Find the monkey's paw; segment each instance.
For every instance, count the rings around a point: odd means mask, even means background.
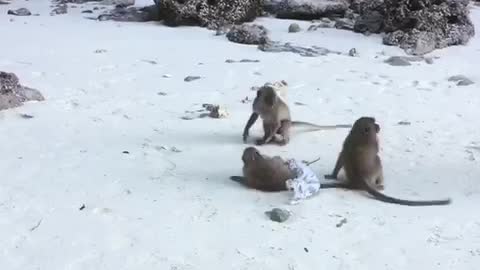
[[[256,146],[257,145],[261,145],[265,144],[265,140],[263,139],[259,139],[255,141]]]

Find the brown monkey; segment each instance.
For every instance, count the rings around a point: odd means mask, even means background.
[[[246,142],[251,127],[257,120],[260,115],[263,121],[264,137],[257,140],[255,144],[259,145],[274,142],[280,145],[284,145],[288,143],[290,139],[289,133],[292,126],[299,126],[301,125],[316,128],[313,130],[325,130],[341,128],[350,128],[352,125],[344,125],[322,126],[300,121],[291,121],[290,110],[284,99],[286,95],[286,82],[282,81],[282,87],[275,87],[275,85],[266,84],[257,91],[257,95],[253,102],[252,109],[252,114],[247,122],[243,132],[243,141]],[[282,136],[281,140],[275,139],[277,134]]]
[[[376,199],[384,202],[412,206],[445,205],[450,204],[451,199],[423,201],[416,201],[399,199],[387,196],[377,190],[383,190],[384,181],[382,164],[378,154],[379,148],[377,134],[380,130],[380,126],[376,122],[374,117],[360,117],[354,124],[349,134],[344,141],[343,148],[339,155],[335,166],[331,175],[325,175],[325,179],[336,179],[341,168],[343,167],[347,178],[348,189],[365,190]]]
[[[295,178],[295,174],[280,156],[270,157],[263,155],[254,147],[247,147],[244,151],[242,156],[243,166],[243,176],[231,176],[230,179],[251,188],[263,191],[273,192],[276,191],[287,191],[286,180]],[[321,184],[321,188],[327,188],[340,187],[347,188],[348,186],[344,183],[333,182],[335,183],[329,183]]]

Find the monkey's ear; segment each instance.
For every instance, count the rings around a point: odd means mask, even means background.
[[[277,97],[276,96],[275,90],[271,88],[267,89],[269,90],[265,90],[264,96],[264,100],[265,104],[269,106],[273,106],[275,103]]]

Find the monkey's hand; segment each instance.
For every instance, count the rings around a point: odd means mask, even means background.
[[[248,131],[244,131],[243,136],[242,134],[243,140],[243,142],[246,143],[247,141],[248,135],[249,137],[249,132]]]
[[[324,175],[324,178],[327,179],[332,180],[336,180],[337,178],[337,177],[331,174],[327,174],[329,175]]]
[[[261,145],[265,144],[265,140],[263,139],[257,139],[255,142],[256,145]]]

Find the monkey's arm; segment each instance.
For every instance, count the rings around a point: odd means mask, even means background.
[[[270,123],[266,125],[264,124],[264,131],[265,133],[263,138],[256,141],[257,146],[258,145],[262,145],[266,143],[268,143],[273,140],[274,137],[277,133],[281,125],[280,123],[276,123],[272,124]]]
[[[341,151],[338,157],[334,168],[332,173],[328,175],[324,175],[325,178],[328,179],[337,179],[338,175],[339,172],[343,165],[343,154]]]
[[[249,130],[254,123],[255,123],[258,118],[259,115],[257,113],[253,112],[252,113],[249,119],[250,120],[248,120],[243,132],[243,140],[245,143],[249,134]]]

